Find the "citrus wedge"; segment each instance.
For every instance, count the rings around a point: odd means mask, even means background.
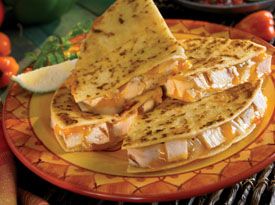
[[[22,87],[27,90],[36,93],[43,93],[55,91],[57,89],[62,85],[69,76],[71,72],[75,67],[75,65],[77,61],[77,59],[73,59],[75,60],[66,61],[59,64],[57,64],[45,67],[32,71],[15,76],[12,76],[12,80],[16,82]]]

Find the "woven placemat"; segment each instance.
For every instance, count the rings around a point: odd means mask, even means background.
[[[241,205],[248,204],[255,205],[259,204],[264,205],[268,204],[273,205],[275,204],[275,164],[271,164],[262,171],[254,175],[250,178],[236,184],[231,187],[219,190],[204,196],[194,197],[190,199],[165,202],[144,203],[144,204],[161,205],[177,205],[184,204],[193,205],[197,204],[201,205],[210,204],[208,205],[220,204],[231,205],[236,204]],[[45,199],[52,205],[92,205],[99,204],[97,205],[108,204],[122,204],[129,205],[134,203],[114,202],[103,200],[94,199],[79,195],[59,188],[43,180],[24,167],[21,163],[16,160],[19,187],[31,192]]]

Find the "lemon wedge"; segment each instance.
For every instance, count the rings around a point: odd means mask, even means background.
[[[73,59],[75,60],[66,61],[59,64],[57,64],[45,67],[32,71],[15,76],[12,76],[12,80],[16,82],[22,87],[27,90],[36,93],[43,93],[55,91],[57,89],[62,85],[69,76],[71,72],[75,67],[75,65],[77,61],[77,59]]]

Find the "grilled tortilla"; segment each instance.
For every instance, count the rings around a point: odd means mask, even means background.
[[[208,157],[223,151],[229,147],[234,143],[242,139],[255,129],[256,124],[263,117],[266,107],[266,100],[261,91],[261,82],[259,81],[255,84],[247,83],[234,87],[222,92],[212,95],[194,103],[185,104],[180,100],[166,99],[152,111],[137,117],[130,129],[127,136],[124,140],[122,148],[127,149],[129,162],[129,172],[145,172],[156,171],[180,166],[200,158]]]
[[[51,105],[51,122],[54,133],[60,145],[66,152],[83,151],[91,151],[114,150],[120,148],[123,137],[127,132],[131,124],[139,112],[140,113],[145,113],[152,109],[154,106],[162,101],[162,92],[161,88],[157,88],[142,95],[137,98],[128,105],[129,109],[120,115],[101,115],[82,112],[74,101],[69,89],[64,86],[57,90],[53,97]]]
[[[197,37],[193,38],[180,40],[179,41],[184,48],[187,56],[192,65],[191,69],[183,71],[178,75],[170,77],[166,84],[167,96],[187,102],[193,102],[210,95],[243,83],[248,82],[255,83],[255,82],[271,72],[271,56],[266,53],[266,48],[248,40],[218,38],[212,37]]]
[[[183,70],[187,64],[184,63],[186,57],[183,49],[173,36],[152,0],[117,0],[103,15],[96,19],[90,32],[85,42],[82,47],[79,60],[74,71],[68,80],[67,85],[70,89],[75,101],[79,104],[82,111],[87,111],[102,114],[116,114],[122,112],[127,101],[136,97],[149,90],[164,84],[169,76],[177,73]]]

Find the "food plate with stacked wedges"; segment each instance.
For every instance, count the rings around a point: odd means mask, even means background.
[[[205,22],[186,20],[163,20],[153,5],[149,3],[141,15],[151,15],[151,21],[141,21],[136,31],[134,9],[127,8],[126,17],[116,13],[118,8],[125,8],[132,3],[121,5],[117,3],[98,20],[94,24],[84,43],[75,69],[64,85],[54,93],[35,94],[25,90],[15,83],[10,88],[3,110],[3,127],[6,139],[11,149],[21,162],[40,177],[62,188],[87,196],[111,200],[148,202],[181,199],[208,193],[233,184],[261,170],[275,159],[274,118],[275,92],[274,88],[275,48],[259,38],[232,28]],[[117,22],[110,21],[115,17],[119,17]],[[111,64],[114,68],[106,70]],[[134,72],[128,67],[134,67]],[[87,94],[87,89],[93,92]],[[127,29],[123,30],[126,23]]]

